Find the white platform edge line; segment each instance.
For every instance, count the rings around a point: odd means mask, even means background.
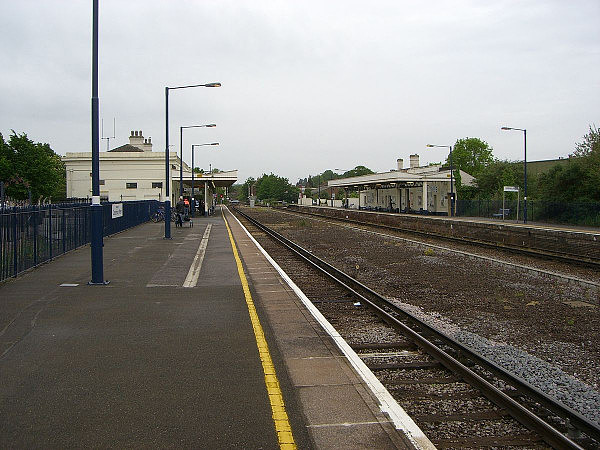
[[[396,401],[382,384],[334,328],[299,288],[261,246],[237,218],[227,209],[230,215],[234,218],[260,251],[297,295],[313,316],[336,343],[380,403],[381,410],[389,416],[397,430],[402,430],[414,446],[419,449],[436,449],[434,445],[412,419]]]
[[[182,286],[188,288],[191,287],[196,287],[202,265],[204,259],[212,224],[209,223],[206,228],[198,248],[197,252],[190,268],[187,276]]]

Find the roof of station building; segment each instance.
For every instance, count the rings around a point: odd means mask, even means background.
[[[125,144],[123,145],[110,150],[107,151],[109,152],[144,152],[144,150],[138,147],[134,146],[130,144]]]
[[[425,182],[450,182],[451,175],[448,166],[436,165],[419,167],[396,170],[392,170],[385,172],[338,179],[328,181],[328,187],[342,187],[373,186],[381,184]],[[469,186],[474,178],[472,176],[461,170],[461,175],[462,183]]]

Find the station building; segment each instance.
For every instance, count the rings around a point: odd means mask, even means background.
[[[408,168],[403,168],[403,159],[397,159],[397,168],[390,171],[354,177],[332,180],[328,181],[328,187],[335,189],[345,189],[347,198],[348,191],[359,191],[358,205],[348,205],[360,208],[394,212],[421,212],[426,214],[449,215],[450,208],[451,174],[449,167],[441,164],[419,166],[419,154],[412,154],[410,158],[410,164]],[[460,171],[461,183],[468,186],[473,185],[474,177],[461,170],[454,169],[455,174]],[[457,200],[456,185],[454,185],[454,193]]]
[[[151,138],[144,138],[142,131],[131,131],[129,143],[99,154],[100,160],[100,194],[103,201],[111,201],[153,200],[164,201],[165,165],[165,152],[153,152]],[[68,152],[62,159],[66,166],[67,198],[91,198],[91,152]],[[208,209],[213,203],[213,195],[217,187],[229,187],[237,181],[237,170],[208,174],[194,173],[193,177],[194,195],[196,199],[203,197],[209,200],[205,202]],[[188,164],[181,160],[177,152],[169,152],[170,169],[170,197],[172,205],[177,202],[180,190],[180,168],[182,166],[184,193],[191,196],[192,186],[192,171]]]

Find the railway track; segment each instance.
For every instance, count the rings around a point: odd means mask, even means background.
[[[467,239],[458,236],[454,236],[417,230],[409,228],[377,223],[369,222],[348,218],[334,217],[298,209],[293,211],[297,214],[317,217],[372,228],[389,230],[418,236],[431,237],[444,241],[473,245],[485,248],[498,249],[513,253],[550,259],[597,269],[600,269],[600,260],[597,258],[586,258],[575,255],[553,251],[520,247],[499,242],[490,242],[471,238]]]
[[[576,284],[588,290],[591,296],[595,296],[600,299],[600,283],[578,277],[543,269],[529,265],[515,263],[500,259],[481,255],[474,253],[433,244],[427,240],[421,241],[397,236],[388,232],[391,231],[400,231],[388,226],[378,226],[377,224],[365,223],[357,224],[347,223],[337,218],[295,211],[284,210],[276,207],[281,213],[299,217],[310,215],[313,220],[321,221],[358,230],[363,232],[372,233],[394,239],[450,253],[458,254],[465,257],[483,260],[502,266],[509,266],[514,269],[520,270],[524,272],[530,272],[557,279],[566,284]],[[388,233],[384,233],[386,229]],[[594,303],[598,304],[598,300]]]
[[[239,210],[233,210],[254,234],[258,233],[261,242],[284,269],[344,337],[392,394],[428,435],[434,444],[441,448],[509,447],[514,448],[599,448],[600,430],[596,424],[458,342],[433,328],[346,274]]]

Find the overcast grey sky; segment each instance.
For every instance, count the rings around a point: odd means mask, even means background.
[[[171,143],[179,144],[179,126],[216,122],[217,128],[184,131],[184,159],[189,162],[190,144],[220,141],[220,147],[206,147],[198,151],[197,166],[239,170],[240,181],[272,172],[296,182],[298,178],[332,168],[348,169],[360,164],[378,171],[395,167],[396,158],[404,158],[407,165],[409,153],[420,153],[422,163],[441,161],[445,156],[443,149],[427,149],[426,144],[453,144],[457,138],[478,137],[490,143],[497,158],[522,159],[523,149],[521,133],[500,131],[502,125],[528,129],[528,160],[549,159],[568,155],[593,123],[600,125],[600,0],[390,1],[257,1],[100,0],[100,108],[107,134],[112,133],[112,118],[116,116],[116,138],[110,148],[127,142],[130,130],[140,130],[152,138],[155,151],[164,151],[164,87],[219,81],[224,85],[218,89],[199,88],[171,92]],[[6,138],[11,130],[27,133],[33,140],[48,142],[59,155],[71,151],[90,151],[91,43],[91,1],[0,0],[0,56],[0,131]]]

